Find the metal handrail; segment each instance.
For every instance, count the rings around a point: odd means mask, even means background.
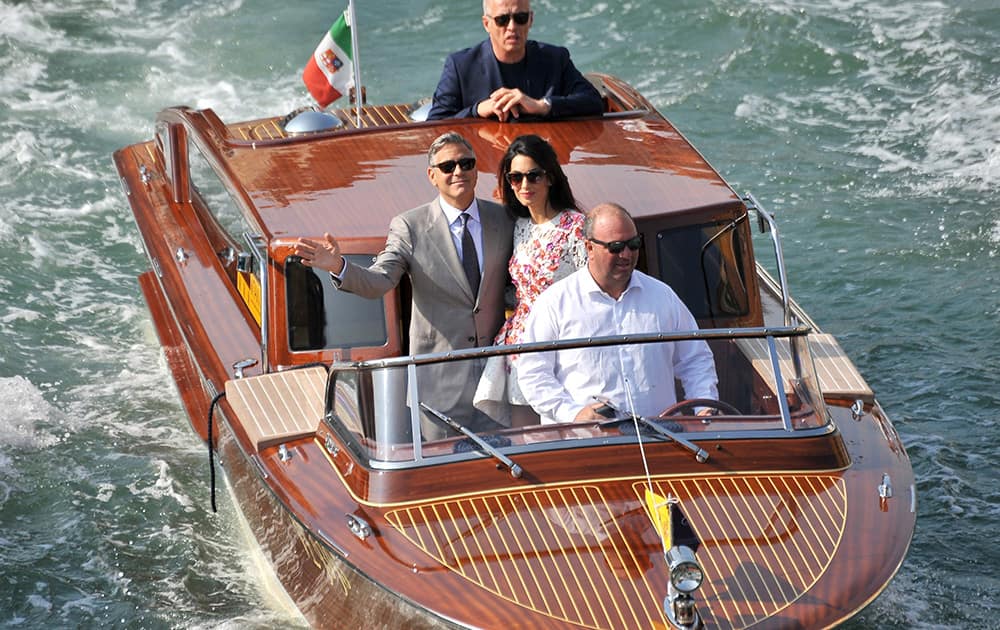
[[[774,248],[782,300],[785,326],[792,326],[793,319],[790,306],[790,295],[788,287],[787,277],[777,224],[772,214],[765,210],[751,193],[747,193],[743,199],[747,204],[747,211],[753,211],[757,214],[763,232],[763,222],[767,222]]]
[[[627,344],[641,344],[691,340],[698,340],[804,336],[812,332],[812,328],[805,325],[796,326],[706,329],[661,333],[628,334],[504,345],[476,347],[445,352],[403,356],[355,362],[334,362],[329,369],[331,373],[341,369],[376,369],[455,361],[532,352]]]

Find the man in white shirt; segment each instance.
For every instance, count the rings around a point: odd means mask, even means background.
[[[680,380],[687,398],[718,398],[717,381],[713,356],[704,340],[594,347],[519,355],[515,363],[521,390],[545,423],[599,420],[603,417],[598,411],[607,399],[619,409],[648,417],[658,415],[676,402],[675,377]],[[526,324],[524,342],[545,341],[636,333],[666,333],[699,328],[692,314],[668,285],[635,269],[643,242],[627,210],[615,204],[600,204],[589,213],[584,227],[589,265],[550,287],[537,298]],[[629,409],[630,399],[636,408]]]

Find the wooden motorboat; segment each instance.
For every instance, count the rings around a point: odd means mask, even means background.
[[[828,628],[856,614],[884,590],[905,557],[915,525],[914,477],[904,446],[873,392],[832,336],[821,331],[789,294],[776,223],[751,196],[738,196],[689,142],[634,89],[612,76],[591,75],[607,103],[604,116],[555,122],[417,121],[417,105],[371,106],[316,114],[324,124],[295,132],[300,114],[226,124],[210,109],[167,108],[157,116],[153,139],[121,149],[113,157],[152,267],[138,279],[192,427],[215,451],[243,515],[285,589],[308,622],[316,627],[747,628]],[[697,317],[700,330],[464,350],[424,357],[408,355],[409,288],[406,283],[377,301],[335,291],[329,280],[291,256],[292,239],[334,233],[354,260],[368,260],[383,246],[390,218],[435,194],[426,181],[426,150],[434,137],[456,129],[472,142],[479,160],[479,197],[493,195],[497,163],[512,138],[534,132],[551,140],[584,207],[612,199],[632,211],[645,240],[639,268],[670,283]],[[705,338],[714,353],[720,384],[720,413],[705,419],[684,405],[668,418],[526,426],[484,435],[456,432],[444,439],[422,439],[419,367],[482,360],[491,353],[547,351],[580,344],[663,343],[686,338]]]

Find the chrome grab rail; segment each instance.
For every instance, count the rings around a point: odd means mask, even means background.
[[[765,210],[751,193],[746,193],[742,200],[747,204],[747,210],[755,212],[761,227],[761,231],[764,231],[764,222],[766,222],[772,241],[775,252],[784,316],[784,322],[786,326],[792,326],[793,319],[790,306],[790,296],[787,281],[787,277],[777,224],[772,214]]]
[[[486,346],[435,353],[386,358],[355,362],[336,362],[331,365],[331,372],[344,368],[357,369],[372,369],[455,361],[532,352],[627,344],[642,344],[701,339],[699,340],[805,336],[812,332],[812,327],[800,324],[795,326],[703,329],[665,333],[629,334],[494,346]]]
[[[775,379],[775,386],[780,388],[785,379],[780,366],[775,338],[796,338],[805,337],[813,330],[808,325],[800,326],[706,329],[662,333],[630,334],[495,346],[477,347],[446,352],[396,357],[354,362],[336,362],[330,366],[327,377],[324,409],[328,414],[332,408],[333,385],[339,371],[386,371],[395,368],[404,368],[410,383],[417,382],[416,367],[420,365],[468,360],[530,352],[556,351],[566,349],[616,345],[658,343],[696,339],[705,340],[721,339],[725,340],[766,338],[770,359],[770,366]],[[786,431],[792,431],[792,420],[787,402],[782,396],[778,396],[783,426]],[[418,388],[409,388],[408,394],[410,410],[419,409]],[[411,413],[410,426],[411,435],[419,435],[419,425],[416,413]],[[801,369],[796,344],[791,343],[791,352],[797,374]],[[416,460],[422,459],[420,441],[414,442]]]

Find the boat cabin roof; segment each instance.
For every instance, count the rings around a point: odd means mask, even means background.
[[[638,220],[704,211],[732,214],[741,206],[739,197],[679,131],[639,96],[630,101],[612,90],[622,88],[607,76],[599,83],[619,110],[589,120],[506,123],[476,119],[412,122],[400,106],[365,107],[360,130],[354,123],[352,109],[334,112],[351,126],[297,137],[284,133],[280,119],[265,119],[225,126],[210,110],[170,110],[184,114],[184,127],[208,127],[193,134],[194,144],[231,177],[230,195],[245,202],[245,213],[256,219],[258,228],[266,240],[331,233],[340,238],[385,237],[391,217],[434,198],[437,192],[427,178],[427,149],[435,138],[448,131],[458,131],[473,145],[477,158],[479,198],[498,198],[496,172],[506,147],[519,135],[534,133],[546,138],[554,147],[583,210],[605,201],[620,203]]]
[[[579,202],[587,209],[602,201],[615,201],[630,210],[638,218],[646,214],[664,214],[738,203],[736,195],[669,122],[637,117],[587,121],[572,125],[572,136],[565,134],[558,124],[462,124],[451,121],[412,128],[390,128],[363,135],[345,134],[303,144],[292,142],[272,147],[264,152],[247,149],[233,151],[229,162],[238,180],[243,183],[265,231],[276,237],[314,234],[317,229],[330,231],[341,237],[383,236],[392,217],[437,195],[427,176],[427,148],[438,135],[454,129],[470,140],[477,156],[479,175],[477,194],[480,198],[495,198],[497,168],[507,146],[518,134],[540,133],[555,147]],[[634,127],[643,127],[643,136],[633,135]],[[652,132],[660,142],[647,142]]]

